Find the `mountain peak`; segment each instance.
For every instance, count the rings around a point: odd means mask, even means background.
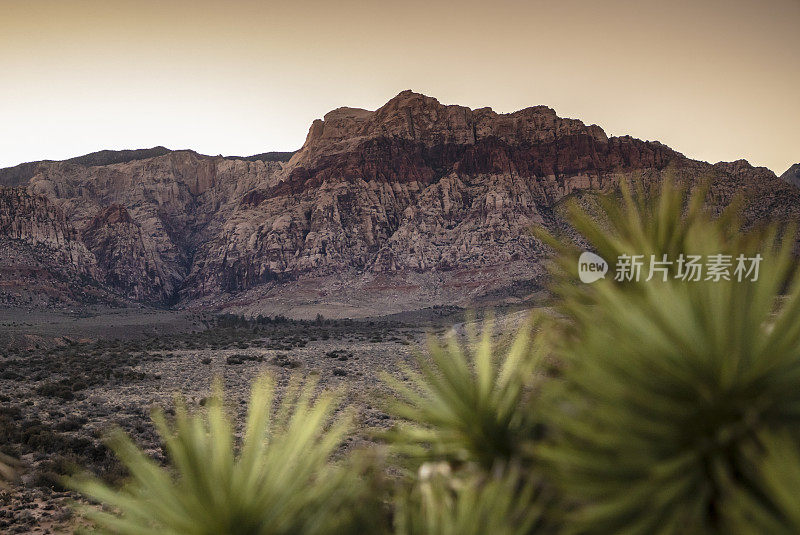
[[[368,139],[401,139],[421,144],[426,147],[454,145],[473,145],[481,140],[492,138],[511,144],[550,142],[561,136],[585,135],[605,144],[608,139],[601,127],[594,125],[587,126],[579,120],[560,118],[552,108],[540,105],[505,114],[496,113],[489,107],[473,109],[458,105],[445,105],[435,98],[405,89],[375,111],[346,107],[337,108],[312,123],[304,145],[290,161],[290,167],[312,165],[322,156],[345,152]]]
[[[800,163],[795,163],[797,164],[792,165],[789,169],[780,176],[781,179],[797,187],[800,187]]]
[[[427,105],[432,106],[443,106],[437,99],[408,89],[402,91],[388,101],[382,108],[391,107],[415,107]]]
[[[332,306],[325,311],[399,311],[411,307],[469,303],[483,295],[522,298],[517,289],[540,285],[546,252],[528,231],[533,224],[562,230],[561,201],[568,196],[612,188],[621,181],[673,179],[688,185],[703,177],[711,177],[710,210],[720,211],[739,193],[747,202],[748,223],[798,220],[800,191],[778,180],[773,172],[738,161],[713,165],[688,159],[665,146],[625,136],[607,138],[601,128],[559,116],[548,106],[534,106],[511,113],[447,104],[413,91],[403,91],[376,110],[339,107],[313,122],[305,145],[287,164],[252,164],[242,159],[202,156],[190,151],[172,151],[156,158],[138,158],[167,149],[94,153],[79,164],[59,162],[30,164],[6,181],[21,187],[0,190],[0,301],[22,302],[2,288],[39,290],[42,280],[79,281],[87,276],[105,293],[150,303],[244,307],[253,314],[305,303],[307,299]],[[48,275],[20,278],[19,262],[36,257]],[[251,159],[279,160],[287,155],[262,155]],[[74,299],[55,285],[47,290]]]

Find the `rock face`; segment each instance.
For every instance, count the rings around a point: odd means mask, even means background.
[[[166,275],[154,256],[153,250],[148,246],[141,227],[131,216],[126,207],[115,203],[100,211],[81,231],[82,240],[94,255],[105,276],[105,282],[131,299],[159,302],[169,300],[173,287],[170,282],[161,279]]]
[[[780,178],[786,182],[791,184],[797,187],[800,187],[800,162],[791,166],[787,171],[782,174]]]
[[[305,145],[292,157],[273,186],[248,192],[216,238],[203,246],[184,292],[187,297],[196,297],[221,288],[232,293],[263,283],[296,278],[306,274],[327,275],[352,269],[374,273],[444,271],[504,266],[510,262],[524,262],[532,272],[540,248],[527,231],[533,223],[545,223],[555,202],[575,189],[604,187],[617,179],[614,172],[663,168],[678,155],[663,145],[624,138],[608,139],[599,127],[559,117],[549,107],[530,108],[504,116],[487,109],[472,110],[458,106],[444,106],[434,99],[405,91],[375,112],[346,108],[336,109],[312,124]]]
[[[267,181],[281,166],[280,162],[248,161],[203,156],[187,151],[177,151],[154,157],[124,161],[108,165],[92,166],[67,162],[41,163],[24,188],[31,194],[49,199],[78,231],[80,240],[93,254],[103,276],[98,279],[122,297],[161,304],[174,302],[192,263],[193,256],[198,247],[212,236],[247,191]]]
[[[567,195],[590,189],[602,189],[634,176],[655,179],[666,174],[684,181],[711,180],[711,203],[723,208],[738,192],[745,196],[750,220],[796,219],[800,193],[767,170],[742,161],[712,165],[691,160],[661,144],[627,137],[607,137],[600,127],[558,117],[552,109],[540,105],[509,114],[442,104],[432,98],[405,90],[376,111],[340,107],[312,124],[304,146],[294,154],[267,153],[249,158],[207,157],[188,151],[165,152],[160,148],[120,153],[103,152],[65,162],[39,162],[0,172],[0,183],[19,186],[13,190],[50,204],[85,255],[86,275],[109,292],[130,300],[185,306],[223,306],[254,313],[292,312],[299,303],[348,315],[387,312],[436,304],[464,303],[486,294],[523,295],[542,274],[543,250],[529,232],[531,225],[560,226],[557,204]],[[37,239],[20,229],[13,238],[28,245]]]
[[[55,302],[89,302],[110,297],[94,282],[101,280],[103,276],[95,258],[82,241],[78,232],[59,208],[46,197],[30,194],[23,188],[0,187],[0,294],[3,302],[18,305],[27,304],[46,305]]]

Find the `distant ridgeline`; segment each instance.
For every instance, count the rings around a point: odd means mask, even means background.
[[[33,162],[0,171],[0,224],[0,304],[46,306],[106,301],[224,308],[250,315],[321,306],[329,314],[391,313],[437,305],[466,305],[480,301],[519,302],[534,296],[544,279],[547,250],[528,230],[535,225],[570,234],[561,209],[565,196],[580,198],[629,179],[659,180],[665,177],[686,183],[710,182],[709,207],[719,211],[739,193],[744,197],[747,224],[777,220],[797,221],[800,199],[794,180],[741,161],[713,164],[691,160],[662,144],[627,137],[608,137],[600,127],[561,117],[543,105],[508,114],[441,104],[435,99],[405,90],[376,111],[340,107],[312,124],[303,147],[297,152],[274,152],[245,157],[208,156],[185,150],[151,149],[97,152],[69,160]]]

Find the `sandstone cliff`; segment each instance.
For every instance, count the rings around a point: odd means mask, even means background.
[[[750,220],[797,219],[798,192],[766,169],[753,167],[743,161],[712,165],[691,160],[661,144],[627,137],[607,137],[600,127],[558,117],[552,109],[540,105],[508,114],[441,104],[435,99],[405,90],[376,111],[340,107],[312,124],[304,146],[297,153],[239,158],[207,157],[186,150],[149,155],[136,150],[124,155],[105,154],[66,162],[44,162],[0,176],[0,182],[23,185],[30,196],[48,200],[72,230],[73,241],[83,246],[94,264],[88,275],[103,287],[132,300],[188,306],[225,306],[249,312],[289,312],[302,307],[349,315],[472,301],[488,293],[520,298],[534,289],[542,274],[543,249],[529,233],[530,225],[561,226],[557,206],[565,196],[589,189],[601,189],[633,176],[655,179],[666,173],[682,181],[710,180],[712,204],[721,209],[737,194],[744,195]]]
[[[79,234],[60,209],[44,196],[31,195],[23,188],[0,187],[0,303],[18,305],[48,305],[54,303],[68,303],[72,304],[100,299],[111,300],[111,296],[100,287],[99,281],[103,279],[103,274],[94,257],[82,241]]]

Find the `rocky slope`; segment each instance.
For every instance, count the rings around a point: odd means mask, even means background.
[[[130,300],[185,306],[217,306],[255,313],[325,310],[332,315],[391,312],[437,304],[466,303],[487,294],[520,298],[534,289],[542,274],[543,250],[527,230],[534,224],[561,226],[557,206],[565,196],[589,189],[604,189],[620,180],[640,176],[654,180],[665,173],[684,181],[711,180],[711,203],[720,209],[737,194],[744,195],[750,220],[797,219],[798,190],[766,170],[741,161],[712,165],[691,160],[659,143],[606,135],[600,127],[558,117],[552,109],[540,105],[509,114],[442,104],[432,98],[405,90],[376,111],[340,107],[313,123],[303,147],[294,155],[270,153],[247,158],[206,157],[189,151],[164,152],[161,148],[115,154],[101,153],[65,162],[41,162],[0,172],[0,183],[17,186],[13,191],[45,200],[58,210],[76,245],[83,246],[93,267],[85,274],[111,293]],[[17,231],[15,244],[34,244],[35,237]]]
[[[176,151],[149,158],[127,160],[107,165],[87,165],[70,162],[39,163],[35,174],[27,180],[24,191],[47,199],[63,213],[83,244],[92,252],[101,274],[98,279],[111,290],[126,298],[154,303],[173,303],[188,273],[195,250],[215,233],[246,192],[269,179],[281,166],[280,162],[250,161],[202,156],[189,151]]]
[[[45,305],[68,302],[91,302],[99,299],[108,300],[112,298],[99,286],[104,274],[98,265],[95,257],[87,248],[78,232],[61,210],[45,196],[29,194],[24,188],[0,187],[0,303],[19,305]]]
[[[800,188],[800,162],[791,166],[787,171],[782,174],[780,178],[786,182]]]

